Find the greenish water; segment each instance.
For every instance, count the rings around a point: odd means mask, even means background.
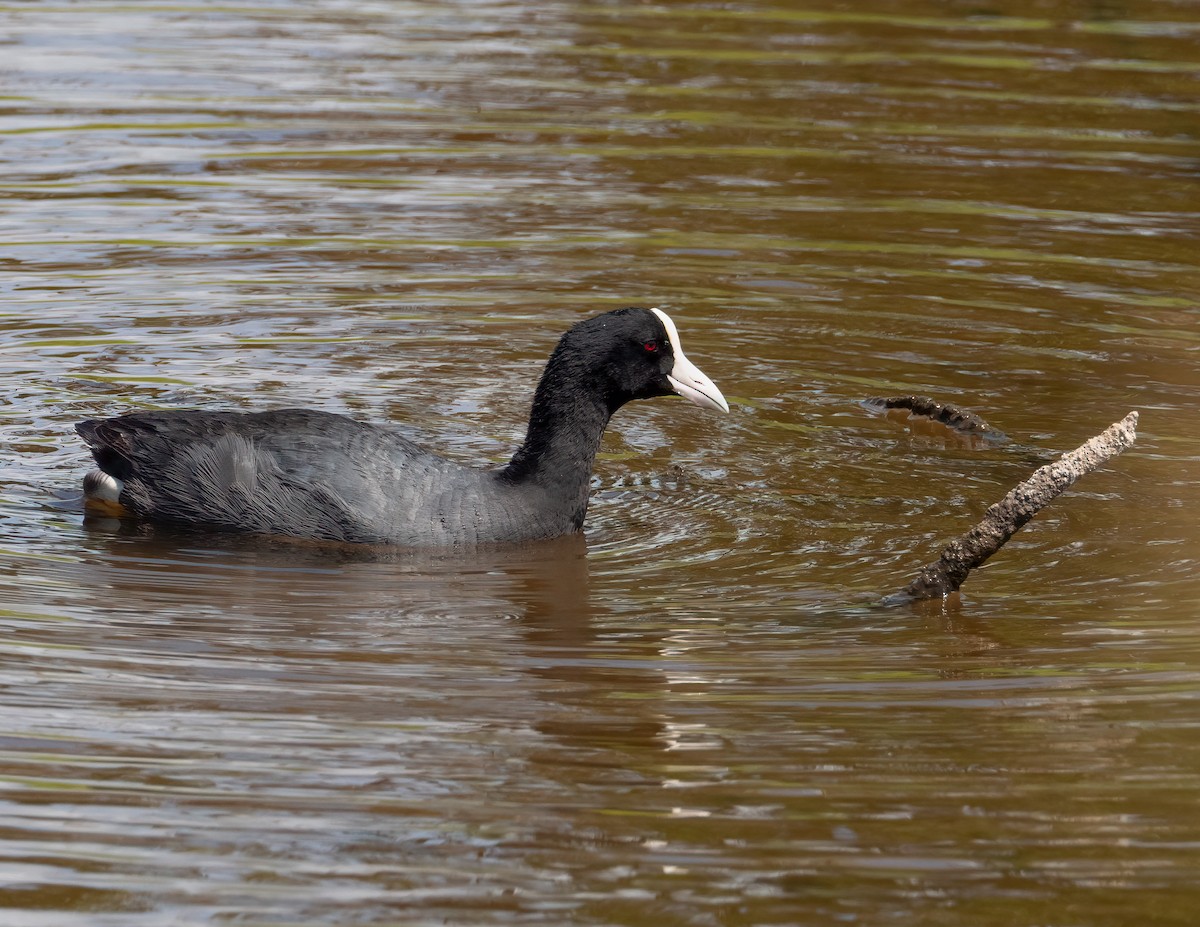
[[[0,4],[0,922],[24,926],[253,924],[1110,925],[1194,922],[1200,861],[1200,577],[1200,326],[1200,8],[1167,0],[803,3],[319,3]],[[387,422],[461,460],[502,461],[520,438],[537,371],[562,329],[591,313],[626,304],[662,305],[733,408],[725,418],[667,400],[623,409],[606,438],[585,538],[473,556],[371,557],[82,521],[78,485],[88,462],[71,424],[133,407],[253,409],[305,405]],[[1047,508],[943,609],[872,609],[1033,468],[1134,410],[1141,411],[1138,445]],[[868,412],[861,399],[914,392],[970,407],[1014,440],[977,447]]]

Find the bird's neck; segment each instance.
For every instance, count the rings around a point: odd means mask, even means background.
[[[580,527],[586,508],[592,471],[604,430],[615,409],[610,408],[600,392],[580,387],[578,380],[569,384],[560,382],[552,366],[546,370],[536,392],[525,441],[499,475],[504,481],[533,488],[569,513],[576,527]]]
[[[560,482],[565,477],[569,483],[588,483],[604,431],[612,414],[604,403],[593,397],[577,396],[571,402],[560,399],[541,407],[535,402],[525,440],[505,469],[506,476],[513,482]]]

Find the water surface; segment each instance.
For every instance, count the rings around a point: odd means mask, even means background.
[[[1200,483],[1200,138],[1200,10],[1171,0],[741,4],[255,2],[3,4],[0,131],[0,906],[20,926],[374,923],[702,925],[1191,923],[1200,853],[1198,490]],[[473,555],[363,555],[83,521],[76,487],[88,464],[72,422],[133,407],[253,409],[305,405],[390,423],[458,459],[497,464],[519,441],[537,371],[562,329],[588,314],[628,304],[662,305],[733,408],[724,418],[669,399],[623,409],[607,434],[585,537]],[[1134,409],[1142,412],[1138,445],[1041,513],[945,610],[872,608],[1022,477]],[[975,409],[1012,441],[975,446],[870,413],[865,397],[920,393]]]

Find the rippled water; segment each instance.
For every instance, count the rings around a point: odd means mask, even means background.
[[[1198,488],[1200,484],[1200,8],[1171,0],[691,4],[319,2],[48,3],[0,5],[0,641],[0,922],[17,925],[408,923],[1091,925],[1193,922],[1200,860]],[[588,314],[627,303],[668,307],[695,359],[732,401],[727,418],[666,399],[622,410],[607,436],[585,537],[471,556],[371,556],[82,521],[77,484],[88,463],[71,423],[133,407],[258,409],[301,404],[388,422],[462,460],[502,461],[520,437],[536,372],[562,329]],[[1138,445],[1044,511],[944,609],[872,608],[1033,468],[1133,410],[1142,412]],[[1013,440],[972,447],[871,413],[861,399],[912,392],[974,408]]]

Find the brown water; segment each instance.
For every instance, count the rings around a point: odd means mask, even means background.
[[[1200,308],[1200,7],[1186,0],[689,4],[249,2],[0,5],[0,831],[0,923],[22,927],[167,924],[1090,925],[1194,923],[1200,898]],[[458,458],[500,462],[518,440],[537,370],[561,330],[587,314],[624,304],[663,305],[676,317],[689,352],[732,401],[727,418],[667,399],[624,409],[607,436],[585,538],[480,556],[375,558],[81,523],[77,485],[88,464],[71,423],[135,406],[256,409],[299,404],[389,421]],[[1133,410],[1142,411],[1139,444],[1047,509],[942,611],[870,608],[1037,465]],[[864,397],[920,392],[973,408],[1014,440],[975,448],[870,414]]]

